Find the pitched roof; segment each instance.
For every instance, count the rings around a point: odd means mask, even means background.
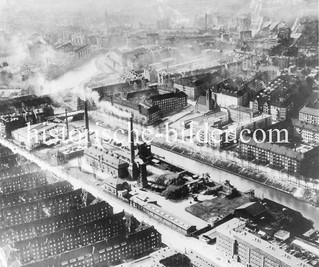
[[[297,119],[292,119],[292,123],[294,127],[298,127],[314,132],[319,132],[319,125],[316,125],[309,123],[304,122]]]
[[[315,116],[319,116],[319,109],[316,109],[307,107],[303,107],[300,111],[299,113],[303,113]]]
[[[257,147],[264,150],[272,152],[279,155],[283,155],[288,157],[290,158],[294,158],[298,160],[302,160],[303,158],[303,153],[299,151],[295,151],[294,149],[284,146],[282,146],[272,143],[268,143],[264,142],[260,143],[255,142],[253,139],[251,139],[245,144],[252,146]],[[242,141],[241,144],[243,144]]]

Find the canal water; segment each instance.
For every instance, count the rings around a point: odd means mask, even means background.
[[[157,155],[161,156],[166,161],[170,163],[181,167],[191,172],[199,174],[204,173],[209,173],[212,179],[218,182],[222,182],[228,180],[240,191],[244,192],[252,188],[255,192],[256,197],[263,198],[267,198],[274,201],[300,212],[307,218],[313,221],[317,229],[319,229],[319,209],[307,203],[297,199],[291,195],[275,189],[269,187],[227,172],[220,170],[208,165],[186,157],[180,155],[169,151],[165,149],[154,146],[152,146],[152,152]]]

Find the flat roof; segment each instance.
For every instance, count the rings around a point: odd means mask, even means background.
[[[294,240],[293,240],[292,244],[294,244],[314,254],[318,256],[319,256],[319,247],[311,244],[308,242],[306,242],[298,238]]]
[[[261,250],[265,254],[267,254],[277,259],[291,267],[312,267],[302,260],[286,252],[279,247],[275,246],[268,242],[249,232],[242,227],[245,225],[244,221],[237,218],[235,218],[223,224],[215,230],[219,232],[223,235],[231,236],[235,239],[238,238],[244,242],[248,243],[257,249]]]

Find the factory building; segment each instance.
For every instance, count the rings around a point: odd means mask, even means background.
[[[231,120],[235,122],[240,122],[250,120],[258,116],[259,114],[259,112],[255,110],[250,109],[246,107],[230,105],[227,109],[228,109],[230,117]]]
[[[150,101],[154,106],[158,106],[160,110],[162,116],[167,116],[170,112],[174,111],[179,110],[187,106],[187,95],[183,92],[176,90],[176,92],[169,93],[152,96],[150,97]]]
[[[84,155],[85,159],[89,165],[101,171],[102,173],[105,172],[112,175],[113,177],[117,178],[127,178],[128,176],[128,170],[129,164],[111,151],[109,151],[105,149],[92,146],[86,149],[85,148]]]
[[[265,267],[272,267],[276,266],[285,267],[312,267],[308,263],[286,252],[281,248],[272,244],[267,241],[262,239],[258,236],[245,228],[245,220],[234,218],[229,221],[216,228],[217,239],[216,237],[216,246],[217,250],[221,251],[227,258],[232,259],[240,263],[244,266]]]

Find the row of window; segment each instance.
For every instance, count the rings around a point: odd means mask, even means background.
[[[19,258],[21,262],[26,263],[30,262],[33,259],[42,260],[50,256],[54,255],[58,255],[64,252],[101,241],[107,238],[115,237],[125,233],[125,222],[122,220],[109,224],[100,224],[99,227],[94,228],[91,224],[87,226],[82,227],[73,232],[73,231],[68,229],[63,232],[58,234],[54,236],[50,236],[46,239],[38,238],[29,242],[28,241],[18,248],[20,257]]]
[[[31,194],[27,191],[21,195],[14,193],[11,196],[10,194],[5,196],[5,197],[0,195],[0,208],[10,207],[23,203],[27,203],[38,200],[54,196],[65,193],[73,189],[71,185],[60,185],[53,188],[48,189],[46,186],[42,187],[37,190],[33,190]]]
[[[106,203],[102,207],[99,202],[94,208],[94,205],[71,212],[67,214],[64,214],[53,217],[50,219],[44,219],[37,222],[11,227],[5,231],[0,231],[0,240],[5,240],[9,239],[15,242],[19,241],[23,241],[34,237],[52,233],[56,231],[74,227],[80,224],[84,224],[92,222],[105,217],[113,212],[111,206]]]

